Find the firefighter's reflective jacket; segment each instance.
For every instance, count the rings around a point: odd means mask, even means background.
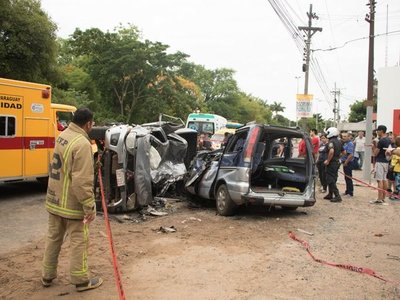
[[[92,150],[89,138],[86,132],[76,124],[71,123],[67,129],[60,134],[56,141],[53,157],[50,168],[48,188],[46,198],[46,209],[51,213],[69,219],[83,219],[85,214],[91,214],[95,213],[95,204],[93,190],[93,181],[94,175]]]

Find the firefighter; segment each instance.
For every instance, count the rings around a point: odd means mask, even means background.
[[[71,124],[57,138],[50,170],[46,202],[46,208],[49,213],[47,238],[43,261],[41,282],[44,287],[49,287],[57,276],[58,257],[65,235],[69,236],[70,242],[70,279],[72,284],[76,286],[77,291],[84,291],[95,288],[101,285],[103,281],[100,277],[89,278],[87,259],[88,254],[89,224],[95,219],[96,211],[93,189],[93,181],[94,175],[92,149],[88,135],[93,125],[93,114],[88,108],[80,108],[75,113]]]
[[[340,166],[339,159],[341,154],[343,150],[343,147],[341,143],[338,138],[339,133],[338,129],[334,127],[327,128],[326,134],[329,141],[326,147],[327,147],[326,152],[328,156],[324,163],[326,167],[326,182],[328,186],[328,194],[323,198],[332,202],[341,202],[342,200],[338,189],[336,184],[338,176],[338,171]]]

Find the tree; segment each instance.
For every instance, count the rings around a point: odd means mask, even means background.
[[[279,103],[275,101],[273,103],[269,105],[271,111],[272,111],[276,116],[278,112],[284,112],[285,108],[286,107],[282,106],[282,103]]]
[[[255,121],[268,124],[271,123],[271,119],[272,113],[267,105],[265,105],[265,102],[258,98],[246,94],[242,92],[238,92],[230,97],[216,100],[208,104],[209,111],[215,113],[219,114],[225,117],[230,120],[234,120],[242,123],[246,123],[251,121]]]
[[[56,60],[57,54],[56,31],[57,27],[42,9],[39,0],[1,0],[0,9],[0,77],[12,78],[13,79],[40,82],[53,83],[59,80]]]
[[[74,90],[74,89],[63,90],[56,87],[54,88],[53,89],[53,101],[60,104],[65,104],[72,105],[78,107],[91,107],[92,102],[89,98],[87,94],[87,93]]]
[[[187,62],[182,65],[182,67],[179,72],[184,77],[189,79],[195,83],[200,89],[202,93],[203,97],[205,103],[211,103],[211,102],[231,97],[239,92],[239,89],[236,81],[233,77],[235,71],[231,69],[224,68],[212,70],[207,70],[204,66],[198,65],[191,63]]]
[[[318,114],[314,114],[313,117],[315,119],[316,123],[314,128],[316,128],[319,132],[323,131],[324,127],[325,127],[325,123],[323,119],[321,114],[319,112]]]
[[[359,122],[365,119],[366,115],[366,108],[363,103],[365,102],[363,101],[356,101],[355,103],[350,106],[349,122]]]
[[[365,99],[360,101],[357,101],[350,106],[350,110],[349,119],[348,117],[349,122],[358,122],[363,121],[366,117],[366,107],[364,104]],[[374,102],[374,106],[373,110],[376,111],[377,107],[377,104],[375,100]]]
[[[265,104],[265,102],[258,98],[249,95],[245,95],[247,96],[241,98],[241,105],[242,106],[238,107],[239,113],[243,117],[239,118],[240,122],[245,123],[250,121],[254,121],[265,124],[271,124],[272,113],[270,109]],[[242,113],[239,112],[242,111]]]
[[[85,78],[85,74],[89,74],[91,79],[95,81],[102,107],[106,107],[126,122],[135,122],[140,123],[154,120],[160,112],[173,114],[183,118],[201,104],[201,91],[194,82],[182,76],[177,72],[186,59],[187,55],[180,52],[167,54],[168,46],[158,42],[144,41],[140,40],[140,35],[136,27],[130,25],[127,29],[122,27],[113,32],[103,32],[96,28],[84,31],[77,29],[70,40],[64,45],[66,49],[66,58],[62,61],[71,62],[77,68],[67,76],[69,86],[77,85],[77,81],[73,78]],[[73,61],[79,61],[75,65]]]
[[[291,121],[287,118],[279,114],[277,114],[272,118],[271,123],[272,125],[289,126],[291,126]]]

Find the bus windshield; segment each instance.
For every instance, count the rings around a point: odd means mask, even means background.
[[[214,123],[212,122],[203,122],[193,121],[189,121],[187,127],[191,129],[195,130],[200,133],[209,133],[213,134],[214,132]]]

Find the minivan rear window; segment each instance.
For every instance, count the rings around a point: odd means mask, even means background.
[[[232,140],[228,145],[228,149],[227,147],[226,153],[230,153],[237,152],[243,149],[248,133],[248,129],[247,131],[239,132],[238,132],[233,136]]]

